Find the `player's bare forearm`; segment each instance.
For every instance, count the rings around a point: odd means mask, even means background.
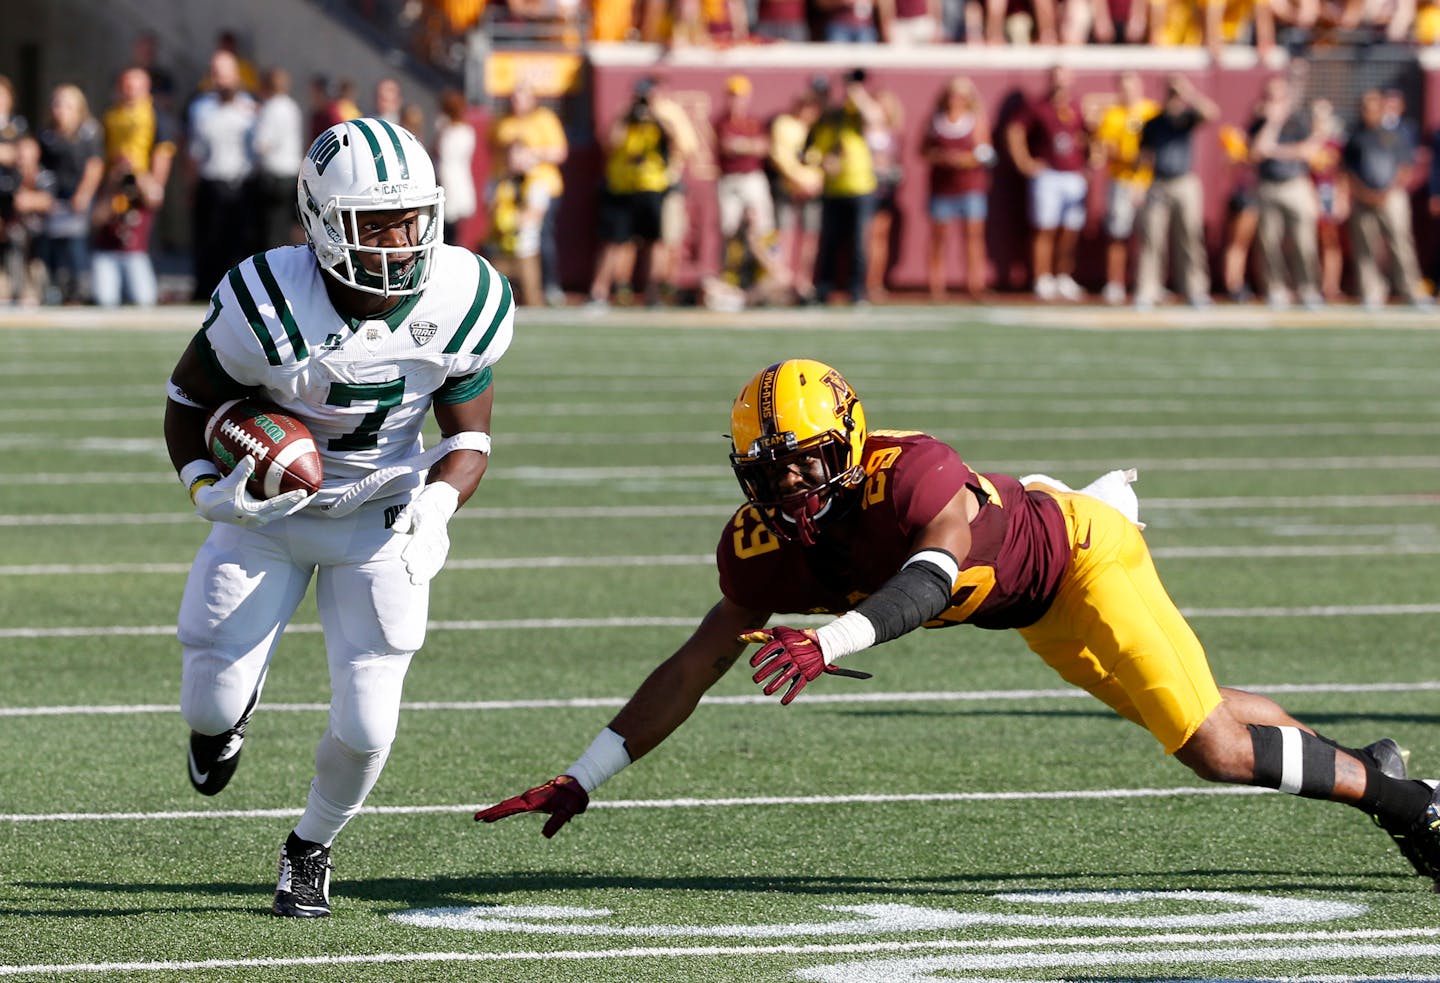
[[[745,644],[737,640],[743,631],[761,626],[768,620],[768,612],[751,611],[723,599],[710,610],[690,638],[668,659],[652,672],[610,724],[610,728],[623,737],[632,760],[637,760],[660,744],[688,718],[705,692],[725,674],[743,652]]]
[[[432,409],[443,437],[449,437],[462,432],[477,432],[489,434],[494,396],[494,384],[472,399],[460,403],[448,404],[436,403]],[[428,477],[429,481],[444,481],[459,491],[459,503],[463,504],[474,493],[488,466],[489,455],[475,450],[456,450],[448,454],[433,466]]]

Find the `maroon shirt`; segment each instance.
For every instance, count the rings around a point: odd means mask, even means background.
[[[807,19],[805,0],[760,0],[756,22],[782,23],[804,25]]]
[[[727,114],[719,118],[714,125],[717,142],[717,157],[720,174],[734,174],[754,172],[762,169],[766,158],[766,154],[732,154],[725,151],[727,138],[734,136],[754,138],[767,136],[765,126],[759,119],[747,116],[736,119]]]
[[[1084,124],[1079,102],[1073,99],[1059,106],[1048,96],[1028,103],[1018,118],[1025,126],[1030,150],[1035,159],[1053,170],[1074,172],[1083,170],[1085,163]]]
[[[1030,626],[1048,609],[1067,567],[1071,550],[1063,514],[1055,500],[1043,492],[1026,492],[1013,476],[974,473],[950,446],[926,434],[878,430],[868,437],[863,455],[868,478],[851,513],[827,526],[820,543],[811,548],[779,540],[765,529],[756,510],[747,504],[734,514],[716,546],[721,592],[734,603],[754,611],[843,614],[893,576],[914,550],[913,539],[963,487],[970,487],[982,505],[970,524],[972,543],[952,598],[952,605],[926,628],[966,623],[990,630]]]
[[[954,152],[965,151],[973,153],[977,146],[975,117],[967,112],[960,120],[950,120],[945,112],[934,114],[922,142],[921,154],[927,154],[934,149]],[[946,197],[975,192],[985,192],[989,185],[988,169],[976,160],[972,166],[964,167],[945,164],[932,164],[930,171],[930,196],[935,197]]]

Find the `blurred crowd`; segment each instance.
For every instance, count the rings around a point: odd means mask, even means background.
[[[1201,45],[1251,44],[1264,51],[1278,45],[1296,49],[1317,44],[1414,41],[1426,45],[1440,42],[1440,0],[591,0],[435,0],[449,27],[485,24],[582,42],[644,41],[671,46],[721,46],[778,41],[905,44],[954,42],[972,44],[1100,44]]]
[[[1266,78],[1248,119],[1223,121],[1218,106],[1181,74],[1168,76],[1162,92],[1149,94],[1137,73],[1120,72],[1111,91],[1077,96],[1069,67],[1050,69],[1044,87],[1022,94],[999,120],[989,119],[974,81],[961,75],[944,80],[925,116],[908,126],[900,100],[856,68],[835,82],[815,75],[784,111],[765,121],[750,112],[752,81],[742,74],[728,78],[721,112],[709,122],[687,118],[658,76],[640,79],[629,106],[604,132],[605,174],[597,226],[603,244],[588,298],[592,305],[672,302],[676,252],[684,238],[696,146],[714,146],[721,269],[702,280],[701,303],[726,311],[756,304],[868,303],[886,298],[894,227],[906,218],[896,191],[907,177],[900,148],[915,140],[925,183],[927,293],[933,301],[952,300],[956,283],[971,300],[983,298],[992,285],[986,223],[1029,230],[1029,283],[1037,302],[1076,302],[1091,296],[1076,278],[1077,248],[1095,197],[1103,200],[1103,302],[1146,309],[1171,300],[1207,307],[1214,293],[1207,238],[1218,238],[1219,287],[1236,303],[1252,299],[1250,274],[1269,306],[1315,309],[1342,298],[1345,285],[1368,308],[1396,299],[1421,308],[1432,302],[1416,255],[1410,193],[1420,139],[1398,91],[1365,91],[1348,129],[1328,101],[1301,97],[1302,61],[1290,73]],[[1197,140],[1217,141],[1229,166],[1227,186],[1207,189],[1195,171]],[[1432,138],[1429,212],[1440,218],[1440,140]],[[997,167],[1002,164],[1024,182],[1024,199],[996,192]],[[1206,230],[1206,194],[1225,194],[1224,229]]]
[[[301,105],[285,68],[256,66],[227,31],[218,36],[199,86],[182,94],[149,35],[139,36],[102,109],[74,84],[56,86],[43,121],[17,116],[10,81],[0,78],[0,304],[156,304],[155,231],[167,199],[185,224],[193,300],[204,300],[233,263],[260,249],[303,241],[295,221],[295,177],[313,136],[342,120],[370,114],[410,128],[430,148],[446,198],[446,239],[483,252],[513,280],[521,303],[562,305],[560,207],[582,224],[563,240],[573,271],[576,243],[596,245],[585,301],[593,306],[680,303],[683,296],[714,308],[886,300],[901,225],[925,223],[925,289],[930,299],[981,298],[996,286],[987,246],[997,228],[1028,230],[1028,285],[1038,302],[1074,302],[1091,296],[1076,278],[1077,249],[1095,198],[1103,198],[1103,282],[1092,282],[1101,301],[1145,308],[1173,300],[1203,307],[1216,295],[1315,308],[1349,294],[1372,308],[1396,299],[1420,307],[1431,303],[1414,242],[1411,189],[1429,150],[1428,221],[1440,218],[1440,133],[1422,138],[1397,91],[1367,90],[1351,108],[1305,97],[1303,60],[1264,82],[1248,118],[1228,119],[1181,74],[1151,93],[1136,73],[1119,72],[1110,91],[1076,96],[1070,68],[1057,67],[992,119],[974,81],[962,75],[938,80],[930,105],[910,109],[862,69],[808,78],[778,114],[762,119],[751,108],[754,80],[741,73],[727,78],[718,110],[707,119],[656,75],[641,77],[616,117],[597,122],[601,180],[566,186],[567,124],[522,71],[505,97],[482,111],[453,89],[440,94],[437,116],[429,120],[392,76],[362,95],[349,80],[310,76]],[[442,4],[453,31],[470,21],[525,18],[643,37],[661,22],[673,41],[690,15],[727,19],[739,37],[903,42],[950,35],[950,7],[938,0],[791,0],[568,4],[551,0]],[[1050,18],[1033,1],[1024,8],[1064,36],[1072,20],[1128,22],[1134,11],[1109,3],[1106,14],[1074,12],[1081,0],[1064,0]],[[1194,170],[1198,141],[1218,141],[1228,165],[1226,186],[1206,188]],[[1356,24],[1350,4],[1303,7],[1307,25]],[[925,184],[924,214],[906,215],[898,190],[905,181]],[[1191,10],[1202,25],[1231,23],[1228,4]],[[1223,228],[1206,228],[1207,195],[1225,195]],[[696,271],[696,236],[713,236],[715,261]],[[1246,25],[1289,9],[1273,0],[1247,8]],[[697,194],[713,195],[714,222],[695,223]],[[1025,185],[1024,198],[995,192],[1000,175]],[[1014,3],[981,8],[1015,17]],[[1406,23],[1425,20],[1424,5]]]

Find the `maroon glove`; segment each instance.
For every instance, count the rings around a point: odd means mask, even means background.
[[[770,629],[752,630],[739,636],[740,641],[762,643],[761,647],[750,659],[751,666],[758,669],[752,678],[758,684],[763,684],[763,694],[772,695],[788,682],[789,688],[780,699],[781,705],[789,705],[808,683],[823,674],[845,675],[854,678],[870,678],[869,674],[826,665],[815,632],[809,629],[799,630],[783,626],[777,626]]]
[[[566,822],[587,810],[589,795],[576,779],[568,775],[561,775],[551,781],[476,813],[475,820],[490,823],[519,813],[542,812],[550,816],[542,829],[542,836],[552,838]]]

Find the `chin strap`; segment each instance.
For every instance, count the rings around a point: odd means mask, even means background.
[[[335,499],[319,506],[320,511],[331,517],[339,517],[347,515],[372,498],[382,489],[398,479],[427,470],[449,453],[459,450],[472,450],[489,455],[491,447],[491,438],[486,432],[468,431],[452,435],[432,448],[398,463],[378,470],[342,489]]]

